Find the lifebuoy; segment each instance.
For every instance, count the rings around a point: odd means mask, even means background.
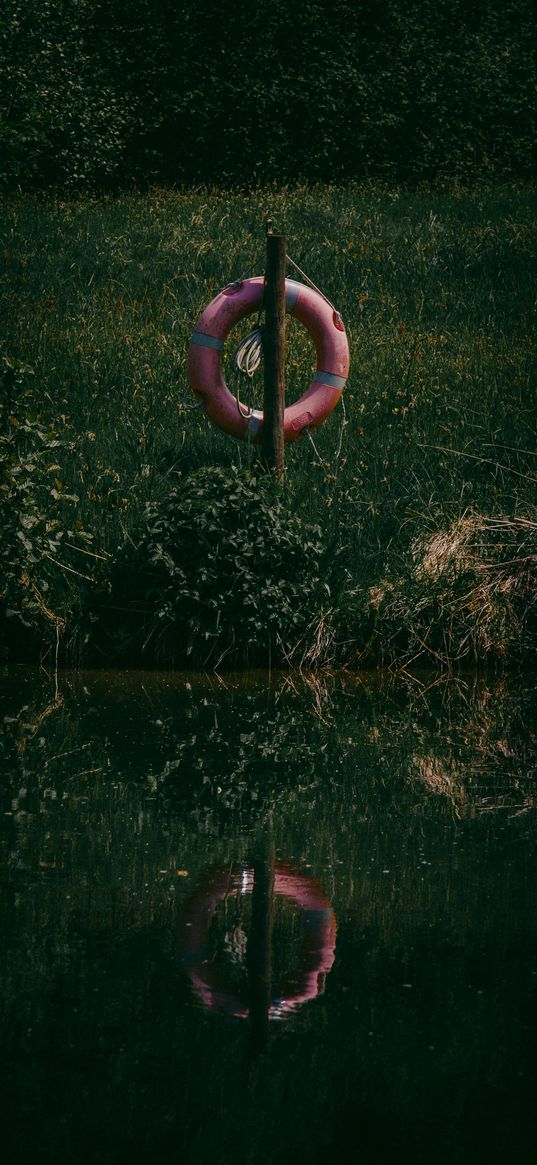
[[[249,1004],[231,988],[224,972],[217,963],[209,959],[209,932],[218,903],[228,897],[251,893],[253,888],[253,871],[249,866],[233,870],[226,867],[210,871],[196,892],[183,909],[177,928],[177,959],[184,968],[196,993],[206,1007],[242,1018],[250,1014]],[[335,956],[336,922],[334,911],[315,879],[294,872],[286,862],[276,862],[273,892],[294,902],[303,911],[303,934],[299,967],[286,975],[269,1007],[269,1019],[282,1019],[301,1005],[322,993],[326,976],[333,964]]]
[[[264,277],[254,277],[229,285],[212,300],[197,321],[188,354],[188,367],[191,386],[200,399],[207,414],[221,429],[239,439],[247,438],[257,444],[261,439],[263,413],[257,409],[245,415],[224,381],[221,366],[221,356],[226,338],[236,322],[262,307]],[[317,355],[317,366],[312,382],[299,400],[285,409],[284,422],[284,442],[296,440],[304,430],[319,426],[337,404],[345,385],[349,367],[349,353],[346,333],[340,316],[318,293],[307,286],[292,280],[285,280],[286,311],[305,325],[314,342]]]

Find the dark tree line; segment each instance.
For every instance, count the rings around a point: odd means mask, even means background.
[[[369,176],[402,182],[474,173],[503,178],[526,177],[534,172],[537,77],[533,0],[319,0],[69,0],[2,0],[0,31],[0,171],[4,189],[42,189],[53,186],[98,189],[150,183],[252,184],[269,181],[342,181]]]

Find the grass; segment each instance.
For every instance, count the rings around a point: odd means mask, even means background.
[[[263,270],[265,216],[287,233],[289,252],[340,309],[350,338],[351,371],[344,403],[314,436],[287,448],[285,504],[309,522],[319,525],[326,552],[323,596],[295,640],[274,645],[281,657],[316,664],[381,658],[402,663],[424,654],[428,663],[525,657],[533,642],[531,620],[536,526],[534,428],[536,196],[533,188],[514,186],[468,189],[454,185],[416,192],[368,185],[260,191],[250,194],[198,191],[51,202],[20,197],[4,205],[1,229],[0,336],[5,378],[2,442],[5,597],[7,638],[12,654],[37,653],[46,645],[90,658],[111,568],[124,548],[144,540],[146,503],[163,504],[172,486],[207,466],[255,471],[255,450],[224,435],[193,407],[186,370],[187,349],[196,318],[220,287],[241,274]],[[296,398],[308,382],[314,352],[302,328],[291,322],[286,373],[288,399]],[[455,540],[462,521],[471,524],[465,564],[431,573],[423,566],[436,539]],[[513,585],[489,587],[481,605],[467,597],[508,562]],[[484,522],[501,524],[488,549],[483,553]],[[229,384],[235,386],[228,356],[238,336],[233,333],[224,357]],[[252,599],[263,606],[261,581]],[[477,633],[485,617],[487,636]],[[28,626],[19,634],[21,612]]]

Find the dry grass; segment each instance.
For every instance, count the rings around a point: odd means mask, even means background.
[[[470,511],[446,529],[426,539],[420,538],[412,546],[416,580],[426,585],[429,581],[446,590],[439,591],[441,600],[456,622],[467,625],[459,644],[459,654],[470,649],[476,657],[494,655],[505,656],[514,641],[523,639],[525,627],[534,608],[537,597],[537,522],[525,518],[489,517]]]

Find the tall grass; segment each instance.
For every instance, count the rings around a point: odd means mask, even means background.
[[[268,213],[288,236],[289,253],[338,306],[347,325],[352,366],[344,403],[314,436],[287,448],[286,500],[291,509],[321,525],[327,553],[327,597],[313,615],[306,653],[331,640],[333,654],[345,661],[379,650],[409,658],[414,598],[397,608],[406,625],[382,635],[379,603],[370,589],[380,586],[428,586],[426,576],[416,577],[412,548],[469,515],[497,517],[526,523],[523,545],[510,545],[508,558],[532,560],[537,472],[534,454],[535,191],[522,187],[438,188],[417,192],[363,185],[259,191],[253,194],[198,191],[49,202],[20,198],[7,203],[2,214],[1,348],[5,377],[3,428],[4,498],[10,507],[12,537],[14,499],[19,513],[36,498],[32,472],[23,498],[14,495],[13,459],[24,462],[30,439],[40,441],[40,498],[30,522],[7,559],[25,579],[27,622],[35,624],[28,595],[36,589],[50,617],[40,611],[47,638],[69,642],[94,591],[121,544],[140,543],[146,503],[163,501],[177,478],[206,466],[254,468],[255,450],[222,434],[193,405],[185,367],[189,339],[197,316],[218,289],[241,274],[264,270],[264,218]],[[290,322],[287,368],[287,399],[294,399],[308,383],[314,350],[300,326]],[[39,426],[41,437],[21,440],[21,424]],[[234,335],[224,357],[229,384],[236,384],[229,357]],[[43,538],[58,536],[43,565]],[[8,568],[7,596],[15,590]]]

